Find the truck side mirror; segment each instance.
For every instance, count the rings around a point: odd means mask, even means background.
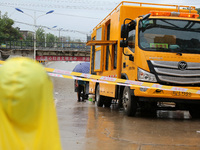
[[[128,36],[129,28],[129,24],[122,24],[121,29],[121,38],[127,38]]]
[[[128,47],[128,39],[127,41],[129,32],[130,31],[134,29],[135,29],[136,25],[136,21],[128,18],[127,17],[124,21],[124,24],[122,24],[121,29],[121,38],[122,38],[124,39],[120,41],[120,47],[124,47],[122,48],[127,47]],[[125,24],[126,19],[127,20],[131,20],[129,23]]]
[[[129,32],[130,31],[135,29],[136,25],[136,22],[137,21],[133,20],[129,23],[128,28]]]

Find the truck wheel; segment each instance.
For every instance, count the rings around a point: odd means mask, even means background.
[[[98,107],[102,107],[103,105],[103,96],[100,95],[100,88],[98,84],[95,92],[95,99]]]
[[[119,109],[123,108],[122,100],[124,88],[126,87],[119,87],[119,93],[118,97],[119,97],[117,106],[118,106]]]
[[[193,119],[194,118],[200,118],[200,105],[196,104],[191,104],[189,107],[189,112]]]
[[[122,99],[122,103],[124,110],[125,114],[128,116],[135,116],[137,109],[137,98],[133,96],[131,96],[130,89],[130,88],[126,86],[124,89]]]

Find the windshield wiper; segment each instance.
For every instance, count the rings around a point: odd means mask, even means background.
[[[176,26],[176,25],[169,22],[165,20],[159,20],[166,23],[174,27],[179,28],[181,27]]]

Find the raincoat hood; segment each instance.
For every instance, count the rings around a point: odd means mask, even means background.
[[[54,104],[53,93],[53,87],[52,82],[46,72],[44,67],[43,67],[38,63],[30,59],[29,58],[14,58],[10,59],[4,63],[0,69],[0,131],[0,149],[5,150],[57,150],[61,149],[57,118]]]

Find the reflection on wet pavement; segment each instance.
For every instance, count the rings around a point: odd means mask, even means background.
[[[157,113],[157,118],[170,119],[185,119],[183,120],[187,119],[191,119],[191,117],[188,111],[177,111],[179,110],[175,111],[170,111],[162,110],[158,110]]]
[[[153,116],[146,114],[137,113],[136,117],[128,117],[116,106],[112,104],[111,108],[98,107],[94,104],[89,104],[88,101],[79,103],[74,100],[70,104],[68,100],[64,101],[58,101],[58,111],[60,124],[61,138],[63,144],[64,150],[70,149],[83,150],[119,150],[123,149],[140,150],[167,150],[171,149],[178,150],[188,150],[192,149],[196,150],[200,149],[200,136],[197,132],[200,128],[199,120],[195,120],[191,119],[188,111],[166,111],[159,110],[155,116]]]
[[[90,106],[88,109],[88,119],[86,137],[86,145],[84,149],[110,149],[108,148],[117,149],[137,149],[139,148],[143,150],[148,149],[185,149],[200,149],[200,143],[199,135],[196,134],[195,128],[199,127],[198,122],[190,120],[189,112],[183,111],[157,111],[157,117],[141,117],[139,113],[136,117],[128,117],[123,114],[123,112],[116,109],[102,108],[98,108],[94,106]]]

